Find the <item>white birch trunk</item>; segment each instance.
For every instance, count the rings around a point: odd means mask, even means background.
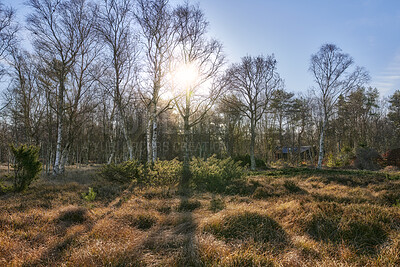
[[[327,122],[327,121],[326,117],[323,122],[323,123],[320,136],[319,151],[318,163],[317,168],[320,169],[322,168],[322,163],[324,155],[324,134]]]
[[[62,143],[62,128],[63,126],[62,119],[59,119],[59,122],[57,132],[57,141],[56,150],[55,161],[53,171],[53,175],[57,175],[61,173],[60,167],[62,154],[62,147],[61,149]]]
[[[157,159],[157,118],[155,113],[154,115],[153,120],[153,124],[152,141],[152,145],[151,143],[152,149],[152,163],[154,163]]]
[[[152,122],[151,118],[149,118],[146,131],[146,136],[147,154],[147,162],[150,163],[152,162],[152,128]]]
[[[251,122],[251,137],[250,148],[250,152],[251,170],[255,170],[256,169],[255,154],[255,124],[253,120]]]

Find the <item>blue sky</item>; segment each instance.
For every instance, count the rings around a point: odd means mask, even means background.
[[[218,39],[223,43],[230,62],[238,62],[242,56],[274,53],[278,63],[278,70],[285,81],[287,90],[297,92],[305,92],[314,85],[313,78],[308,70],[311,54],[316,53],[323,43],[334,43],[353,57],[357,65],[365,67],[370,73],[372,79],[370,85],[378,88],[382,96],[387,96],[393,93],[395,89],[400,89],[400,1],[392,0],[302,0],[282,0],[278,1],[266,0],[202,0],[198,2],[210,22],[210,34]]]
[[[222,41],[229,63],[239,62],[241,57],[248,55],[270,54],[274,53],[278,63],[278,70],[285,82],[287,90],[295,92],[305,92],[314,86],[313,78],[308,70],[311,54],[316,53],[321,45],[325,43],[334,43],[354,58],[356,64],[364,67],[370,72],[371,78],[370,85],[378,88],[382,96],[387,96],[393,93],[396,89],[400,90],[400,0],[273,0],[207,0],[193,1],[188,2],[199,3],[210,23],[210,35]],[[12,5],[18,10],[20,19],[24,20],[23,0],[3,1],[6,5]],[[173,4],[184,2],[177,0],[170,0]]]

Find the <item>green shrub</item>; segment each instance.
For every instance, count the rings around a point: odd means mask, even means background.
[[[35,146],[22,145],[18,147],[11,145],[11,149],[15,159],[14,172],[14,190],[18,191],[18,192],[26,190],[29,186],[33,180],[34,180],[38,177],[40,172],[42,168],[42,164],[39,161],[39,148]]]
[[[126,182],[136,181],[137,183],[141,183],[144,176],[143,173],[144,171],[143,164],[136,160],[130,160],[117,164],[113,164],[115,163],[105,165],[100,169],[100,174],[104,179],[123,183]]]
[[[100,174],[103,178],[111,181],[115,181],[123,183],[128,182],[135,182],[140,185],[163,186],[174,186],[179,182],[182,169],[182,164],[177,159],[161,161],[160,159],[153,164],[143,164],[136,160],[131,160],[123,162],[119,164],[109,164],[102,167]]]
[[[338,154],[339,155],[328,154],[327,161],[327,166],[330,167],[341,167],[350,166],[351,162],[354,157],[354,154],[351,148],[346,146],[344,146]]]
[[[146,166],[145,171],[146,178],[144,179],[148,185],[157,186],[173,186],[178,184],[180,180],[182,173],[182,163],[176,159],[171,160],[158,160],[152,165],[150,164]]]
[[[233,181],[242,179],[244,176],[244,168],[240,166],[240,162],[235,162],[232,158],[222,159],[217,159],[214,155],[206,160],[199,158],[194,158],[191,162],[192,182],[191,186],[195,188],[194,189],[211,191],[214,192],[223,192],[227,186],[233,182]]]
[[[91,202],[95,200],[97,193],[92,189],[94,188],[90,187],[88,189],[88,193],[82,193],[82,195],[83,199],[87,201],[87,202]]]

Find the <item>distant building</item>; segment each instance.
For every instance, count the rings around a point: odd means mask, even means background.
[[[284,147],[280,148],[278,147],[275,152],[275,160],[284,159],[282,160],[287,160],[291,154],[296,155],[296,157],[299,153],[299,147]],[[300,149],[300,155],[302,160],[311,160],[312,158],[312,146],[301,146]]]

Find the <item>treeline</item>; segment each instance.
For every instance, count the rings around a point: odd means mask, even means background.
[[[16,11],[4,5],[0,6],[0,36],[1,78],[5,87],[2,97],[0,128],[0,162],[8,162],[11,158],[9,144],[32,144],[40,147],[40,157],[47,173],[62,174],[66,164],[117,163],[130,159],[151,162],[161,159],[177,158],[184,161],[184,171],[192,156],[207,158],[212,155],[245,159],[248,153],[251,167],[256,168],[257,159],[270,163],[280,159],[293,163],[322,164],[327,154],[336,155],[345,150],[353,151],[359,146],[375,148],[380,154],[400,145],[400,90],[385,100],[380,97],[378,89],[366,87],[369,77],[365,70],[355,66],[352,58],[334,45],[326,44],[310,59],[310,73],[315,79],[315,90],[302,95],[288,92],[277,70],[277,61],[273,55],[243,57],[240,63],[230,64],[226,61],[221,43],[207,34],[208,22],[199,6],[186,3],[174,6],[166,0],[28,0],[29,9],[25,24],[16,20]]]

